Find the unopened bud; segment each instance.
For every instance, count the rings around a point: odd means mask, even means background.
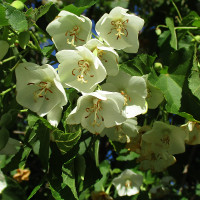
[[[154,67],[156,71],[160,71],[162,68],[162,64],[158,62],[156,62],[155,64],[154,62]]]
[[[162,32],[160,28],[156,28],[155,33],[159,36]]]
[[[24,3],[18,0],[17,0],[13,2],[12,2],[11,6],[12,6],[19,10],[23,10],[24,8]]]

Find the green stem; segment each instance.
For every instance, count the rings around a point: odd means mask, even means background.
[[[28,109],[27,109],[20,110],[21,113],[26,112],[28,112]]]
[[[28,50],[24,50],[14,56],[8,58],[3,60],[4,61],[0,61],[0,65],[1,65],[6,62],[7,62],[16,58]]]
[[[13,68],[10,69],[11,72],[15,70],[15,69],[19,64],[22,60],[27,54],[29,51],[27,51],[18,61]]]
[[[11,88],[9,88],[6,90],[0,93],[0,96],[4,96],[5,94],[9,92],[13,89],[16,88],[16,85],[12,86]]]
[[[171,0],[172,3],[178,14],[180,21],[182,21],[182,17],[176,5],[173,0]]]
[[[175,30],[180,29],[190,30],[191,28],[191,30],[194,29],[192,30],[200,29],[199,27],[175,27]]]
[[[106,190],[105,193],[108,194],[110,193],[110,190],[112,186],[112,181]]]
[[[29,31],[32,38],[33,39],[38,51],[41,52],[41,50],[40,46],[36,37],[33,33],[32,31]]]
[[[92,34],[95,38],[99,40],[99,36],[98,38],[93,32]]]

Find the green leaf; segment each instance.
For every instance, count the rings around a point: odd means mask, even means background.
[[[25,12],[27,19],[28,17],[29,25],[30,26],[35,23],[36,23],[37,20],[47,13],[53,4],[52,2],[48,2],[50,3],[45,3],[47,4],[43,5],[38,8],[32,9],[34,8],[29,8],[26,12],[26,14]]]
[[[126,151],[125,152],[121,151],[125,149],[123,149],[120,151],[120,155],[116,158],[116,160],[121,161],[130,161],[135,159],[139,157],[139,155],[137,153],[129,151],[126,149],[125,148]]]
[[[121,69],[127,73],[133,76],[140,76],[146,74],[148,74],[151,70],[153,64],[156,58],[156,56],[151,56],[147,54],[140,54],[133,59],[126,62],[121,65],[120,64],[120,69]]]
[[[63,184],[67,185],[70,188],[73,195],[71,195],[71,198],[70,197],[70,192],[67,197],[69,199],[75,199],[74,198],[78,200],[78,198],[76,188],[75,181],[74,166],[74,160],[70,161],[72,162],[66,163],[64,164],[62,168],[63,173],[62,174],[63,180]]]
[[[171,47],[175,49],[176,51],[177,49],[177,39],[176,32],[174,26],[174,22],[172,18],[168,18],[167,16],[166,20],[166,24],[169,28],[171,34],[171,38],[170,43]]]
[[[4,127],[0,129],[0,150],[4,148],[6,145],[8,141],[9,137],[9,131]]]
[[[57,130],[53,132],[54,141],[55,141],[62,154],[64,154],[70,150],[79,140],[81,135],[81,128],[79,128],[79,130],[73,133],[66,133],[60,130]]]
[[[200,18],[198,14],[194,11],[191,11],[188,15],[184,17],[181,23],[181,26],[193,26],[200,27]]]
[[[24,31],[26,32],[21,32],[18,37],[20,47],[23,49],[25,49],[27,44],[28,44],[28,43],[30,39],[30,35],[29,31]]]
[[[77,3],[71,4],[69,5],[64,7],[63,10],[65,10],[73,13],[79,16],[80,15],[84,12],[85,9],[89,8],[95,4],[96,4],[98,0],[81,0],[79,1],[75,2]]]
[[[6,19],[6,14],[5,13],[6,9],[0,4],[0,28],[1,26],[5,26],[9,25],[8,19]]]
[[[43,55],[47,57],[49,57],[54,50],[55,49],[55,45],[50,45],[52,46],[45,46],[42,50]]]
[[[45,126],[43,125],[45,124],[40,123],[40,124],[37,130],[37,135],[39,139],[40,143],[39,156],[44,167],[47,169],[48,165],[49,156],[49,152],[50,136],[49,129]]]
[[[151,84],[160,89],[163,93],[167,102],[166,108],[168,112],[175,113],[177,113],[181,107],[182,89],[189,73],[190,68],[192,60],[193,52],[193,48],[191,49],[185,49],[183,48],[173,53],[169,59],[170,66],[169,66],[167,74],[160,74],[159,76],[154,72],[150,73],[148,80],[149,80]]]
[[[9,23],[12,27],[15,30],[20,32],[27,31],[28,29],[28,23],[27,21],[24,13],[11,6],[6,4],[6,5],[4,4],[6,8],[6,18],[7,18]]]

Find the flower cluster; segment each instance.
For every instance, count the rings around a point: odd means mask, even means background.
[[[185,152],[185,141],[190,144],[196,144],[194,137],[199,139],[199,126],[194,125],[186,131],[182,128],[171,125],[158,121],[154,122],[153,127],[139,127],[136,116],[147,113],[148,109],[153,109],[157,108],[164,98],[162,92],[150,84],[148,80],[148,75],[144,76],[132,76],[125,72],[119,69],[119,54],[114,50],[122,50],[127,53],[137,53],[139,46],[138,35],[144,24],[144,20],[133,14],[128,14],[126,9],[120,7],[116,7],[108,14],[104,14],[96,24],[96,31],[99,36],[95,39],[91,39],[91,34],[92,23],[90,19],[84,16],[79,17],[74,14],[67,11],[61,11],[55,19],[48,25],[46,29],[53,41],[58,51],[56,57],[59,63],[57,71],[51,66],[47,64],[40,66],[36,64],[28,62],[19,64],[16,69],[16,76],[17,82],[16,86],[17,94],[16,99],[18,103],[41,116],[47,116],[47,120],[54,126],[58,126],[61,116],[63,108],[68,102],[65,92],[68,88],[74,88],[80,95],[77,101],[77,105],[70,113],[65,120],[68,125],[81,124],[82,127],[93,134],[110,137],[109,140],[127,143],[127,148],[140,154],[139,160],[141,170],[162,171],[176,161],[173,155]],[[133,173],[132,171],[128,170],[122,173],[119,177],[113,180],[113,183],[116,187],[120,196],[127,195],[133,195],[139,192],[139,188],[142,183],[142,177]]]

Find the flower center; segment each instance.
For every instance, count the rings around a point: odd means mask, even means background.
[[[132,181],[128,179],[127,179],[125,183],[125,187],[128,189],[132,187]]]
[[[127,106],[128,105],[128,101],[131,102],[131,98],[130,97],[125,91],[121,90],[120,92],[124,97],[124,106]]]
[[[71,38],[71,42],[69,38],[67,38],[67,43],[72,45],[72,46],[76,47],[75,42],[79,41],[77,40],[82,41],[86,41],[78,37],[80,30],[80,26],[79,28],[76,24],[76,26],[74,26],[72,30],[66,32],[65,35],[66,36]]]
[[[120,37],[121,38],[122,35],[126,37],[128,36],[127,25],[126,25],[129,21],[128,19],[123,21],[121,20],[111,21],[112,28],[111,29],[109,33],[107,34],[109,34],[114,30],[116,30],[117,33],[115,34],[117,37],[117,41]]]
[[[169,145],[170,141],[170,139],[169,135],[164,135],[166,136],[163,136],[160,140],[163,144],[168,145]]]
[[[80,67],[75,68],[72,70],[72,74],[73,76],[77,76],[77,80],[81,82],[82,83],[87,83],[88,81],[89,80],[85,80],[85,76],[89,75],[89,77],[94,77],[94,75],[90,75],[89,70],[90,72],[90,63],[86,60],[79,60],[78,62],[78,66]]]
[[[101,103],[100,104],[101,100],[99,99],[94,99],[93,102],[93,106],[86,108],[86,112],[90,113],[84,118],[88,118],[93,112],[94,114],[94,119],[92,123],[92,126],[96,126],[95,125],[99,127],[104,120],[104,119],[100,114],[99,112],[102,110]]]
[[[26,85],[36,85],[39,89],[34,92],[34,101],[37,102],[37,99],[40,98],[45,98],[43,99],[48,100],[50,99],[46,97],[46,96],[48,92],[53,93],[49,88],[51,87],[51,83],[50,82],[46,82],[42,81],[41,82],[37,84],[33,83],[29,83]]]

